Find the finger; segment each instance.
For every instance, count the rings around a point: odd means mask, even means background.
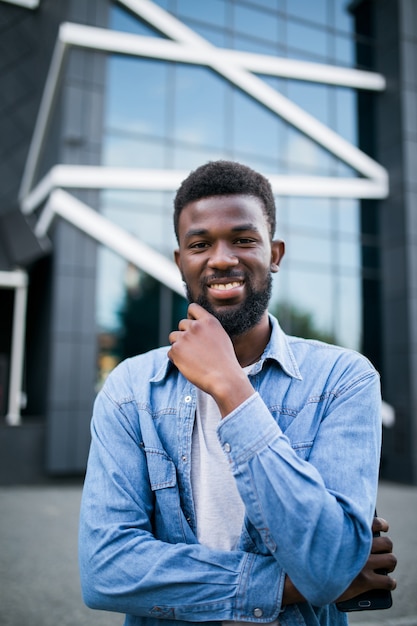
[[[388,572],[392,572],[396,567],[397,563],[397,559],[395,555],[391,552],[387,553],[379,554],[371,554],[368,560],[369,568],[377,572],[381,570]]]
[[[194,320],[202,318],[206,316],[210,315],[202,306],[196,303],[191,303],[188,307],[188,311],[187,313],[188,319],[194,319]]]
[[[382,536],[378,537],[375,537],[372,542],[372,553],[383,553],[392,552],[393,548],[393,543],[390,537],[386,536]]]
[[[172,331],[169,335],[168,339],[170,344],[173,345],[177,340],[180,333],[180,331]]]
[[[377,532],[387,532],[389,529],[389,525],[387,521],[384,518],[380,517],[374,517],[373,520],[372,526],[372,530],[374,533]]]
[[[383,574],[382,575],[378,575],[378,576],[375,588],[378,589],[394,590],[397,587],[397,583],[395,579],[390,576]]]
[[[187,319],[181,319],[178,325],[178,329],[181,331],[185,331],[189,329],[190,325],[191,318]]]

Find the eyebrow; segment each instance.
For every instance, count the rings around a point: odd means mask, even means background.
[[[252,223],[246,223],[248,224],[243,224],[235,226],[231,228],[231,232],[235,232],[237,233],[246,231],[250,231],[259,232],[259,229]],[[199,228],[191,229],[183,236],[187,239],[196,236],[203,236],[209,233],[209,229]]]

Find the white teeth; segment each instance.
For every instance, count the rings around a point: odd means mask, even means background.
[[[212,284],[210,287],[214,289],[223,290],[227,290],[232,289],[236,287],[238,287],[242,284],[239,282],[230,282],[232,283],[220,284]]]

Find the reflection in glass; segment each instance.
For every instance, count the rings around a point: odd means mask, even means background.
[[[353,273],[351,274],[340,274],[337,280],[337,306],[335,318],[337,327],[336,334],[338,343],[352,349],[363,350],[362,339],[362,301],[360,273]]]
[[[240,35],[244,34],[251,37],[257,37],[260,39],[276,43],[278,32],[278,16],[274,11],[270,12],[255,9],[250,6],[235,4],[237,5],[233,5],[234,11],[234,25],[236,32]]]
[[[186,300],[178,295],[171,292],[152,277],[142,272],[138,268],[116,256],[106,249],[100,249],[100,259],[98,283],[102,288],[105,281],[107,289],[99,288],[98,307],[99,334],[98,339],[97,388],[101,387],[109,373],[118,363],[126,358],[142,353],[161,345],[168,345],[168,336],[170,331],[177,326],[179,320],[186,315]],[[117,293],[112,294],[108,289],[108,285],[118,286]],[[103,296],[110,301],[103,301]],[[107,275],[103,274],[107,268]],[[111,302],[111,309],[107,306]]]
[[[127,133],[116,133],[110,132],[103,138],[103,148],[102,161],[103,165],[112,167],[149,168],[163,169],[166,164],[166,147],[163,142],[143,136],[137,136]]]
[[[139,17],[121,6],[116,4],[113,4],[110,9],[109,27],[114,30],[145,36],[162,36],[147,24],[141,21]]]
[[[125,131],[133,134],[138,137],[145,135],[157,137],[164,137],[166,130],[165,125],[167,101],[167,78],[168,66],[160,61],[113,55],[108,59],[108,67],[105,120],[107,129],[114,131]]]
[[[176,14],[182,19],[190,18],[220,27],[225,26],[226,13],[227,9],[227,0],[211,0],[208,2],[197,2],[194,0],[177,0],[176,5]]]
[[[309,231],[314,237],[316,233],[324,234],[331,238],[334,225],[334,208],[330,199],[324,198],[304,198],[288,197],[285,202],[285,212],[281,219],[287,223],[289,230],[302,232]]]
[[[301,265],[295,266],[289,263],[285,264],[285,257],[284,259],[278,282],[285,276],[285,288],[279,296],[278,302],[289,304],[298,310],[311,316],[311,323],[318,331],[329,336],[333,336],[337,342],[335,323],[335,304],[334,277],[330,271],[324,268],[320,271],[315,271],[313,267]]]
[[[309,318],[309,332],[316,338],[331,337],[334,342],[356,349],[361,349],[361,318],[362,302],[361,285],[360,233],[358,201],[317,198],[277,198],[277,237],[286,241],[286,254],[281,264],[281,273],[274,279],[273,306],[286,305],[285,314],[289,319],[297,318],[298,322],[292,321],[292,327],[299,328],[300,319]]]
[[[195,146],[206,146],[224,148],[225,116],[225,96],[229,88],[226,81],[210,70],[206,68],[178,65],[175,74],[175,86],[174,97],[170,97],[170,105],[173,109],[174,119],[173,140]]]
[[[329,94],[334,91],[329,86],[292,80],[287,80],[287,97],[293,102],[312,115],[322,123],[328,125],[330,121],[329,103]]]
[[[287,4],[287,10],[289,15],[306,20],[315,22],[319,24],[325,23],[327,19],[327,0],[314,0],[314,3],[310,0],[290,0]],[[340,0],[329,0],[333,2]]]
[[[289,21],[287,25],[287,29],[288,45],[290,49],[298,52],[298,58],[303,58],[307,60],[326,62],[328,51],[328,36],[325,31],[321,30],[295,22]]]
[[[334,248],[333,241],[329,238],[320,236],[317,231],[309,235],[295,231],[290,231],[287,240],[287,250],[286,255],[288,263],[297,264],[307,265],[311,268],[324,268],[331,267],[334,256]]]
[[[248,155],[261,154],[263,158],[276,160],[285,156],[281,154],[282,148],[280,139],[283,135],[285,125],[284,122],[270,111],[263,107],[246,95],[236,90],[233,97],[233,114],[232,118],[233,130],[233,143],[235,151],[243,158],[245,154]]]

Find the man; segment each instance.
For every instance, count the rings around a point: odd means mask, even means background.
[[[174,224],[179,246],[174,256],[185,283],[189,301],[188,316],[168,338],[171,345],[125,361],[112,372],[96,400],[92,423],[92,441],[82,502],[80,525],[80,569],[84,600],[90,607],[127,613],[125,624],[155,625],[162,618],[165,624],[214,622],[271,623],[275,625],[346,625],[346,617],[333,603],[343,595],[344,600],[373,587],[395,588],[394,579],[375,573],[376,568],[394,569],[395,561],[388,538],[374,539],[373,552],[389,552],[369,555],[372,543],[371,526],[375,508],[381,438],[379,377],[370,363],[357,353],[318,342],[286,336],[268,310],[273,272],[277,272],[285,250],[283,241],[275,239],[275,205],[270,183],[254,170],[234,162],[218,161],[198,167],[181,185],[174,202]],[[387,531],[386,521],[376,519],[374,527]]]

